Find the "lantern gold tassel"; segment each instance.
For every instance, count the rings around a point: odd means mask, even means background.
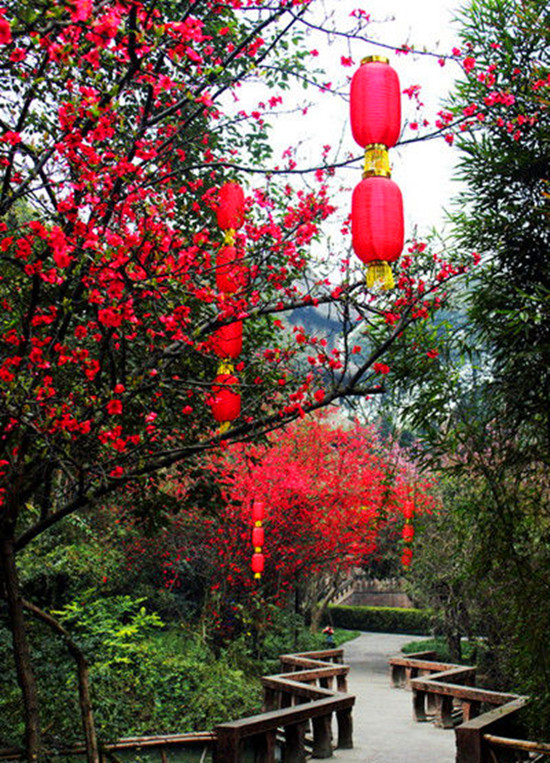
[[[262,576],[261,573],[254,573],[254,578],[260,580]]]
[[[391,268],[387,262],[381,261],[377,261],[369,264],[367,271],[367,275],[366,280],[368,288],[373,288],[376,284],[380,284],[382,289],[387,290],[394,288],[395,284]]]
[[[389,154],[385,145],[376,143],[366,146],[364,163],[363,178],[374,176],[378,176],[391,177],[391,170],[389,162]]]
[[[235,240],[236,230],[232,228],[230,228],[225,230],[224,240],[224,244],[228,246],[234,246],[235,244]]]
[[[219,430],[219,434],[222,435],[224,434],[230,429],[231,423],[230,421],[225,421],[220,424]]]
[[[230,375],[234,373],[234,365],[229,361],[225,360],[220,362],[218,366],[218,372],[217,370],[218,375]]]

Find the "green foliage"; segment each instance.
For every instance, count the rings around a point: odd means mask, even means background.
[[[418,641],[411,641],[404,645],[400,650],[405,654],[410,654],[422,651],[435,651],[438,660],[442,661],[453,662],[446,640],[440,636]],[[475,664],[481,649],[483,649],[483,643],[476,641],[465,641],[462,645],[462,655],[460,661],[461,664],[470,665]]]
[[[265,635],[262,646],[262,657],[261,670],[262,674],[279,673],[278,659],[281,654],[297,652],[321,650],[326,648],[326,637],[320,632],[313,632],[305,626],[303,619],[300,615],[281,610],[276,612]],[[358,636],[360,632],[356,629],[343,626],[334,630],[334,644],[338,646]]]
[[[56,614],[71,631],[88,659],[96,723],[100,740],[107,741],[124,736],[154,734],[209,729],[218,723],[257,711],[260,707],[261,689],[257,672],[248,675],[237,663],[235,653],[225,652],[216,659],[197,631],[181,627],[163,628],[159,616],[143,608],[143,601],[125,596],[96,599],[90,591]],[[82,739],[74,667],[62,643],[40,624],[33,624],[32,635],[40,693],[45,700],[48,716],[42,719],[50,743],[78,742]],[[2,722],[1,744],[20,745],[23,728],[20,697],[12,664],[8,632],[0,627],[0,671],[4,679],[0,703]],[[247,667],[252,669],[258,666],[251,663]]]
[[[392,633],[429,634],[431,630],[432,613],[428,610],[410,608],[376,607],[330,605],[328,611],[329,617],[334,624],[342,628],[365,631]]]
[[[489,686],[533,695],[532,732],[547,736],[550,730],[550,672],[545,636],[550,626],[550,514],[548,472],[550,456],[550,322],[548,314],[550,278],[548,207],[548,96],[550,11],[546,0],[471,0],[460,14],[462,50],[468,52],[473,69],[457,82],[450,104],[457,118],[472,117],[456,139],[460,152],[459,173],[464,184],[454,216],[454,245],[466,252],[478,251],[481,260],[455,297],[456,313],[417,329],[419,346],[427,349],[431,340],[439,351],[428,372],[421,364],[395,363],[407,423],[423,439],[425,459],[440,468],[444,511],[415,536],[415,558],[410,574],[415,600],[436,610],[435,626],[444,636],[454,655],[463,635],[482,634],[489,648],[479,656]]]
[[[86,591],[76,600],[67,605],[61,610],[51,612],[65,625],[69,625],[73,638],[78,639],[81,648],[92,655],[100,651],[103,656],[101,664],[104,670],[112,665],[123,664],[134,667],[140,656],[140,646],[144,639],[149,636],[153,629],[162,627],[163,623],[156,613],[148,613],[143,605],[144,599],[132,599],[128,596],[117,596],[109,598],[98,598],[95,590],[91,589]]]
[[[550,387],[550,339],[548,315],[550,227],[548,223],[548,146],[549,122],[547,90],[542,84],[550,70],[550,12],[546,0],[492,0],[488,2],[472,2],[462,15],[462,36],[476,60],[476,73],[493,71],[496,79],[492,88],[473,74],[458,83],[453,98],[454,111],[459,113],[471,103],[482,105],[493,89],[506,93],[509,101],[487,108],[485,126],[465,131],[458,142],[462,151],[459,172],[466,185],[459,201],[461,212],[454,217],[458,243],[483,253],[482,266],[475,270],[469,293],[470,319],[479,339],[489,351],[484,362],[492,377],[489,381],[491,410],[505,416],[512,431],[521,431],[525,442],[544,444],[548,450],[548,418]]]

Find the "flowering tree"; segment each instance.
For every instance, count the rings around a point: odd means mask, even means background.
[[[381,440],[373,427],[356,424],[343,425],[318,415],[271,434],[265,444],[253,445],[232,444],[222,455],[209,458],[200,472],[208,474],[218,507],[214,516],[199,502],[193,481],[173,475],[164,485],[165,494],[175,496],[183,509],[166,528],[163,539],[134,536],[127,546],[130,564],[139,568],[142,559],[157,556],[167,588],[185,587],[188,566],[204,577],[205,588],[210,591],[206,606],[215,629],[222,638],[233,635],[252,610],[257,612],[256,627],[262,627],[270,605],[285,606],[298,588],[306,600],[314,623],[321,612],[317,605],[333,593],[352,568],[366,566],[377,556],[380,533],[396,547],[396,556],[401,554],[402,541],[410,542],[413,531],[412,518],[431,511],[436,504],[430,479],[421,477],[398,444]],[[265,503],[265,571],[260,581],[254,578],[251,571],[253,513],[252,500]],[[120,516],[132,523],[131,507]],[[409,548],[405,545],[403,562],[409,561]]]
[[[387,365],[381,360],[392,344],[406,342],[406,330],[441,304],[440,285],[459,271],[413,241],[397,275],[398,290],[390,296],[368,292],[341,251],[342,282],[337,285],[307,269],[311,244],[320,237],[320,225],[333,211],[327,183],[333,170],[327,162],[315,172],[316,187],[296,190],[273,179],[294,166],[265,168],[265,184],[248,189],[246,223],[236,238],[237,251],[246,253],[246,279],[232,296],[218,293],[214,271],[222,236],[215,222],[216,190],[225,179],[257,169],[269,155],[265,115],[278,107],[281,99],[274,88],[292,76],[314,84],[316,75],[306,70],[306,51],[287,46],[280,56],[281,42],[303,20],[309,0],[203,0],[174,8],[171,4],[115,0],[94,6],[89,0],[61,4],[11,3],[0,10],[0,81],[7,100],[0,114],[1,320],[0,392],[2,427],[0,454],[2,512],[0,522],[3,591],[8,602],[18,674],[26,707],[28,759],[40,755],[40,721],[19,590],[15,554],[48,528],[77,511],[90,507],[127,484],[220,445],[264,432],[347,396],[362,397],[382,392]],[[242,417],[223,437],[214,425],[208,405],[217,361],[212,335],[216,328],[238,320],[244,320],[243,362],[237,366],[244,403]],[[279,317],[302,306],[333,304],[341,330],[337,347],[297,326],[290,334]],[[276,94],[251,113],[234,106],[240,87],[263,77]],[[356,36],[368,19],[355,17]]]

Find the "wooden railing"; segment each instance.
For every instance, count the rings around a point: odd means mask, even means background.
[[[541,761],[550,758],[550,744],[517,738],[521,732],[519,713],[528,702],[528,698],[508,693],[493,691],[475,686],[475,667],[455,665],[436,661],[434,652],[419,652],[405,657],[399,656],[389,659],[392,686],[412,689],[413,699],[413,717],[418,721],[433,720],[439,727],[455,729],[456,741],[456,763],[518,763],[522,761]]]
[[[352,749],[352,709],[356,697],[347,694],[347,676],[350,668],[342,663],[343,649],[331,649],[320,651],[284,655],[279,658],[284,672],[262,678],[264,693],[264,712],[217,726],[213,731],[162,736],[125,738],[101,747],[101,760],[109,761],[115,752],[125,750],[157,752],[162,763],[168,762],[167,752],[176,748],[191,748],[202,750],[202,761],[211,750],[213,763],[241,763],[248,749],[252,747],[254,763],[275,763],[277,746],[282,747],[284,763],[306,763],[306,745],[314,758],[331,758],[333,751],[332,718],[337,717],[337,748]],[[86,753],[82,745],[49,752],[57,757],[68,757]],[[22,750],[0,750],[0,761],[19,761],[25,758]]]
[[[205,731],[155,736],[127,737],[110,743],[102,744],[100,751],[100,758],[107,763],[117,760],[116,752],[132,751],[146,754],[150,760],[156,759],[161,763],[167,763],[169,755],[182,748],[193,751],[204,761],[215,740],[213,732]],[[73,745],[47,750],[47,757],[62,760],[66,758],[73,759],[77,757],[84,760],[86,753],[84,745]],[[9,749],[0,749],[0,761],[22,761],[27,759],[23,750]],[[153,758],[154,753],[158,754]]]
[[[248,740],[253,746],[256,763],[274,763],[278,733],[283,733],[284,759],[286,763],[303,763],[306,759],[306,734],[310,722],[312,727],[312,756],[318,758],[331,758],[333,751],[332,726],[332,715],[337,717],[337,747],[347,749],[352,748],[352,708],[356,698],[347,693],[347,676],[350,668],[342,663],[343,649],[326,650],[281,656],[280,661],[285,672],[263,678],[265,713],[216,726],[213,754],[213,763],[240,763]]]

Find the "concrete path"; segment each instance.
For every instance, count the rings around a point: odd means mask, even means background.
[[[344,645],[344,661],[351,666],[349,677],[349,692],[357,697],[353,713],[355,749],[347,751],[336,749],[333,760],[341,763],[455,763],[455,735],[453,731],[435,728],[431,723],[417,723],[412,720],[412,696],[408,690],[390,688],[388,657],[399,653],[402,645],[420,637],[395,634],[366,633]]]

